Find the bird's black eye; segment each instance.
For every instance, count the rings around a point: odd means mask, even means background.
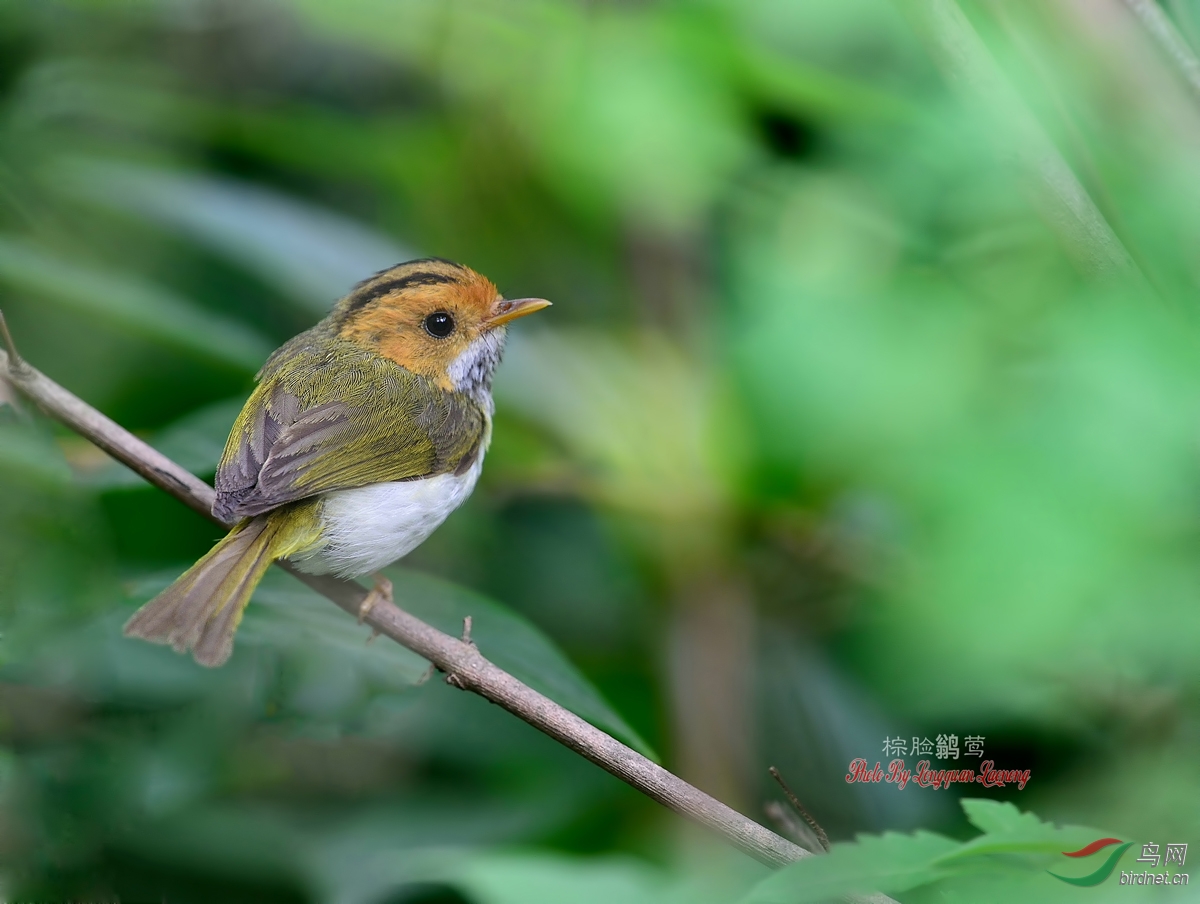
[[[455,331],[455,321],[451,314],[444,311],[438,311],[427,316],[423,322],[424,329],[432,336],[438,338],[446,338]]]

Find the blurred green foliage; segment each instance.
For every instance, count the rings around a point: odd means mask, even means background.
[[[988,851],[977,876],[941,870],[972,832],[948,792],[844,782],[851,758],[882,759],[885,737],[984,736],[987,758],[1034,774],[1026,789],[987,792],[1051,819],[1161,843],[1196,841],[1200,774],[1200,343],[1195,302],[1200,273],[1200,101],[1123,3],[963,4],[1018,100],[1070,166],[1135,263],[1125,275],[1093,274],[1067,217],[1018,152],[1011,110],[952,90],[910,0],[678,0],[640,3],[569,0],[0,0],[0,299],[26,358],[205,477],[266,353],[317,319],[358,278],[409,257],[435,253],[479,268],[507,294],[551,297],[553,310],[515,328],[497,384],[496,437],[476,496],[396,571],[400,602],[449,630],[471,613],[483,653],[759,820],[774,763],[835,841],[881,831],[772,876],[749,900],[803,900],[875,884],[916,900],[1057,900],[1072,890],[1045,877],[1041,853]],[[271,576],[252,607],[232,662],[217,673],[119,635],[128,613],[208,548],[216,529],[21,404],[0,408],[0,899],[385,902],[734,901],[767,875],[503,712],[421,676],[422,662],[359,628],[283,574]],[[983,803],[968,814],[985,839],[1008,832],[1070,833]],[[1186,41],[1200,36],[1200,5],[1172,0],[1163,6]]]

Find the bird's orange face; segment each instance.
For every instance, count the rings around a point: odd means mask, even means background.
[[[502,348],[507,322],[549,306],[550,302],[540,299],[505,300],[492,282],[470,269],[442,259],[424,259],[401,264],[365,280],[338,304],[335,314],[339,323],[339,335],[369,348],[413,372],[428,377],[446,391],[470,391],[480,384],[487,385]]]

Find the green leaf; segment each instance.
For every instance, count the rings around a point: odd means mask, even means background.
[[[624,857],[582,859],[550,854],[512,853],[477,856],[470,861],[453,883],[477,904],[558,904],[569,901],[573,904],[608,904],[615,901],[624,904],[657,904],[662,901],[668,882],[664,873],[648,864]]]
[[[1094,840],[1111,834],[1087,827],[1073,826],[1059,827],[1041,820],[1033,813],[1021,811],[1012,803],[981,799],[964,799],[961,803],[971,823],[985,833],[941,859],[943,865],[957,864],[968,859],[1011,854],[1046,855],[1057,858],[1065,851],[1077,850]],[[1039,860],[1035,865],[1040,868],[1046,862]]]
[[[1091,901],[1145,900],[1124,894],[1124,889],[1115,890],[1110,898],[1092,891],[1082,892],[1056,879],[1043,870],[1026,871],[990,869],[962,875],[955,875],[906,896],[905,904],[924,902],[936,902],[940,904],[1037,904],[1080,904]]]
[[[501,604],[474,592],[423,574],[394,566],[385,571],[394,584],[394,599],[399,606],[443,631],[456,636],[461,634],[465,616],[472,617],[472,638],[484,656],[519,679],[589,722],[621,739],[651,759],[657,761],[657,755],[647,742],[618,714],[599,692],[543,633],[524,618]]]
[[[463,862],[445,861],[441,879],[476,904],[609,904],[726,904],[765,870],[758,864],[729,857],[729,850],[701,848],[691,852],[704,860],[684,861],[669,869],[625,856],[601,856],[583,857],[528,851],[478,852],[467,856]]]
[[[24,479],[32,480],[45,487],[70,485],[72,478],[71,471],[63,458],[61,451],[48,436],[32,426],[0,421],[0,470],[19,475]]]
[[[240,368],[256,371],[273,349],[270,342],[245,325],[204,310],[165,289],[129,276],[79,264],[54,255],[24,240],[9,236],[0,238],[0,281],[25,292],[52,299],[74,311],[103,318],[106,323],[156,342],[167,343]]]
[[[413,684],[425,672],[426,664],[419,656],[392,643],[366,643],[370,632],[327,600],[277,569],[271,569],[254,597],[255,604],[248,608],[245,623],[239,630],[238,641],[272,647],[292,653],[299,651],[313,663],[318,659],[327,659],[343,665],[351,663],[359,674],[382,686],[397,689]],[[327,671],[318,667],[315,672]]]
[[[366,689],[398,692],[415,683],[427,668],[424,659],[392,643],[366,643],[370,632],[332,604],[279,569],[270,569],[257,590],[237,634],[232,668],[236,670],[253,648],[268,650],[288,661],[301,676],[290,687],[286,707],[312,718],[342,716],[367,698]],[[111,695],[132,693],[141,697],[146,691],[134,685],[145,681],[125,667],[127,659],[142,658],[141,673],[181,674],[180,695],[193,693],[192,676],[210,682],[228,670],[207,671],[167,648],[131,643],[121,635],[119,625],[131,612],[113,613],[85,631],[73,662],[89,662],[88,687],[108,687]],[[139,603],[150,599],[183,572],[183,565],[137,580],[130,593]]]
[[[341,904],[383,900],[384,893],[418,884],[448,885],[473,904],[609,904],[727,904],[766,868],[727,849],[705,846],[691,850],[693,856],[703,855],[703,861],[689,860],[668,868],[625,855],[605,856],[576,856],[532,850],[487,850],[429,845],[431,831],[425,830],[426,849],[406,849],[403,856],[363,856],[363,849],[381,848],[380,833],[345,839],[354,849],[337,851],[343,839],[334,839],[332,859],[329,841],[323,839],[313,857],[336,864],[328,876]],[[439,812],[432,816],[435,826],[448,820]],[[400,826],[400,843],[407,841],[404,824]],[[463,819],[463,814],[455,812],[451,801],[451,818]],[[555,805],[544,801],[541,813]],[[395,849],[394,841],[383,842]]]
[[[859,836],[857,842],[835,845],[828,855],[808,858],[788,866],[761,883],[743,899],[743,904],[802,904],[852,892],[867,893],[874,891],[896,893],[928,886],[937,894],[920,900],[956,901],[1063,900],[1063,886],[1045,870],[1063,859],[1062,852],[1073,850],[1108,834],[1084,827],[1057,827],[1019,810],[1013,805],[989,800],[965,800],[962,804],[972,823],[986,833],[964,844],[925,832],[908,835]],[[998,894],[998,888],[1027,891],[1027,896]],[[991,889],[986,899],[977,894],[979,888]]]
[[[1046,825],[1032,813],[1020,811],[1014,804],[986,799],[968,799],[961,800],[961,805],[970,823],[984,833],[1012,833],[1039,828]]]
[[[273,648],[306,661],[313,676],[310,691],[299,694],[298,707],[309,711],[336,710],[342,701],[355,696],[359,680],[397,689],[414,683],[427,669],[423,659],[390,642],[366,644],[371,631],[295,580],[273,569],[266,575],[249,608],[235,644],[235,654],[248,645]],[[490,661],[561,705],[657,761],[657,754],[539,629],[503,605],[467,589],[395,565],[385,571],[393,583],[396,604],[448,634],[461,635],[464,617],[472,617],[472,638]],[[140,584],[135,595],[146,600],[174,578],[165,572]],[[345,663],[354,663],[354,676],[346,676]]]
[[[893,893],[924,885],[950,874],[950,870],[937,865],[939,859],[958,849],[959,843],[946,837],[923,831],[912,835],[886,833],[882,836],[860,835],[855,842],[834,844],[829,854],[808,857],[789,865],[760,883],[742,899],[742,904],[800,904],[822,901],[839,895],[877,891]]]
[[[333,301],[366,275],[414,257],[416,253],[363,224],[319,206],[255,185],[212,176],[94,159],[68,159],[60,165],[62,182],[68,189],[109,207],[135,213],[150,221],[178,231],[244,267],[303,303],[307,309],[324,315]]]

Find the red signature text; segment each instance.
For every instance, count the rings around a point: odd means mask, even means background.
[[[878,761],[871,767],[865,758],[855,758],[849,765],[849,770],[845,777],[846,783],[875,783],[886,782],[902,789],[911,781],[921,788],[946,789],[955,784],[979,784],[987,788],[1000,788],[1013,783],[1022,791],[1031,778],[1031,770],[997,769],[992,760],[982,761],[977,772],[973,769],[933,769],[929,760],[918,761],[915,776],[902,759],[892,759],[885,770]]]

